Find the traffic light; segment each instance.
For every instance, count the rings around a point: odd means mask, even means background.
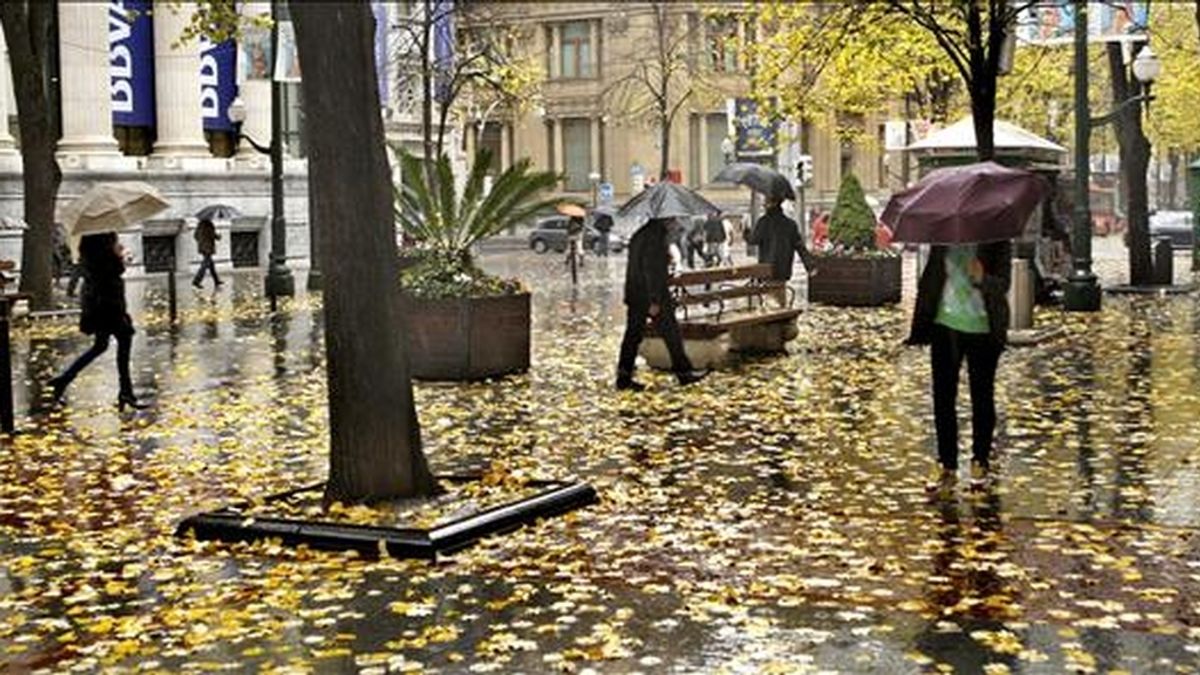
[[[811,182],[813,175],[813,158],[809,155],[801,155],[797,164],[797,176],[802,185],[807,185]]]

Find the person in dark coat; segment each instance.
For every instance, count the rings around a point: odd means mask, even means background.
[[[772,264],[774,280],[786,283],[791,279],[793,273],[794,257],[798,254],[806,268],[811,274],[814,268],[812,262],[813,257],[806,247],[796,222],[783,213],[780,200],[776,198],[768,198],[765,212],[746,236],[746,242],[757,247],[758,262]],[[781,304],[786,296],[786,289],[781,289],[779,296]]]
[[[1007,294],[1011,280],[1012,245],[1008,241],[978,245],[934,246],[920,280],[908,344],[931,345],[931,363],[936,433],[942,483],[952,481],[958,466],[958,442],[956,403],[960,371],[963,360],[967,360],[972,410],[972,451],[975,476],[983,477],[989,469],[993,435],[996,419],[994,396],[996,369],[1006,344],[1009,321]]]
[[[222,284],[218,276],[213,257],[216,251],[216,241],[220,239],[220,235],[216,231],[214,224],[209,218],[202,218],[197,224],[194,234],[194,238],[197,244],[198,251],[202,257],[202,261],[198,270],[192,281],[193,287],[200,288],[206,271],[211,273],[215,287],[219,288]]]
[[[84,274],[81,301],[80,331],[95,338],[93,346],[77,358],[63,373],[49,381],[56,401],[61,401],[66,389],[81,371],[106,350],[111,338],[116,338],[119,381],[118,407],[123,410],[127,406],[137,409],[147,407],[138,402],[134,394],[130,372],[130,352],[134,328],[127,309],[122,276],[125,269],[122,250],[114,233],[85,235],[80,242],[80,261]]]
[[[624,300],[627,307],[627,324],[621,346],[617,371],[616,389],[640,391],[645,387],[633,379],[637,351],[643,337],[648,318],[654,321],[656,331],[664,341],[671,357],[672,369],[681,386],[701,380],[707,374],[695,372],[685,352],[679,327],[674,314],[674,306],[668,286],[669,242],[674,227],[672,219],[652,219],[635,233],[628,243],[628,262],[624,291]]]

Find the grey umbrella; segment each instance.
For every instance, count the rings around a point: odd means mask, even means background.
[[[241,215],[240,210],[233,206],[222,204],[213,204],[204,207],[196,213],[196,219],[201,220],[219,221],[217,220],[227,221],[232,219]]]
[[[672,182],[661,182],[644,190],[624,204],[616,214],[621,217],[631,217],[651,219],[660,218],[682,218],[719,212],[719,208],[693,190]]]
[[[728,165],[714,177],[714,182],[730,182],[743,185],[770,197],[781,199],[795,199],[796,195],[786,176],[772,169],[758,164],[741,162]]]

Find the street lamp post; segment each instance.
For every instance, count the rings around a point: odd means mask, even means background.
[[[592,204],[594,210],[597,207],[598,203],[598,186],[602,177],[600,173],[596,171],[592,171],[589,175],[588,178],[591,185],[592,193]]]
[[[256,151],[270,156],[271,168],[271,196],[272,200],[271,245],[267,274],[264,289],[274,311],[279,296],[293,296],[295,292],[292,271],[286,266],[286,221],[284,210],[282,119],[283,115],[282,84],[278,79],[272,78],[271,88],[272,124],[270,144],[266,147],[241,132],[241,126],[246,117],[246,107],[240,96],[230,103],[227,114],[235,126],[235,133],[238,138],[247,140]],[[272,2],[272,54],[278,53],[279,46],[278,25],[278,2]]]
[[[1121,102],[1109,113],[1096,117],[1091,116],[1088,104],[1087,9],[1087,0],[1075,0],[1074,39],[1075,101],[1075,199],[1072,244],[1072,271],[1064,288],[1063,305],[1069,311],[1098,311],[1101,303],[1101,290],[1092,268],[1092,227],[1090,207],[1090,134],[1093,129],[1110,122],[1127,107],[1150,101],[1154,98],[1146,92]],[[1133,64],[1133,77],[1148,87],[1161,72],[1161,64],[1147,45],[1138,52]]]

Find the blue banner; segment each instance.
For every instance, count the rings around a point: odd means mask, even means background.
[[[155,89],[153,24],[151,14],[151,0],[112,0],[109,4],[108,20],[109,38],[110,85],[113,125],[143,127],[155,127]]]
[[[746,157],[773,157],[776,152],[776,143],[778,122],[760,110],[758,102],[751,98],[738,98],[734,101],[735,153],[739,160]]]
[[[233,126],[228,117],[228,106],[237,94],[236,77],[236,58],[237,48],[234,40],[230,39],[220,43],[213,43],[203,37],[200,42],[200,65],[201,113],[204,130],[231,131]]]
[[[388,36],[389,32],[388,9],[385,3],[377,0],[372,3],[372,12],[375,20],[374,43],[375,66],[380,103],[381,107],[387,107],[389,90],[388,84]]]
[[[446,103],[450,96],[451,79],[449,75],[454,66],[455,48],[454,21],[453,23],[454,5],[453,0],[440,0],[434,3],[434,51],[434,62],[436,74],[435,97],[439,103]]]

